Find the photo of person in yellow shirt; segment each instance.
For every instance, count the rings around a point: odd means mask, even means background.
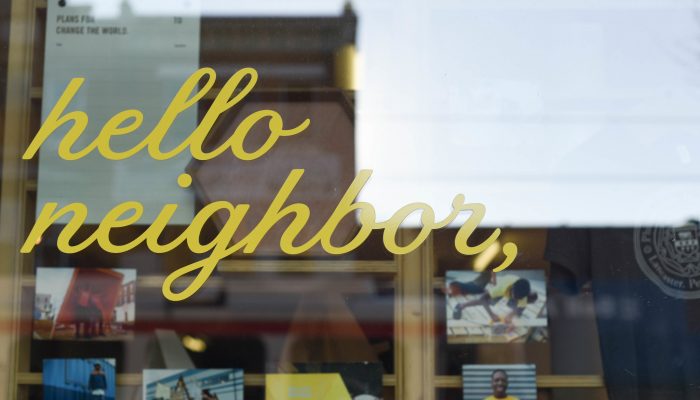
[[[448,342],[453,344],[464,343],[489,343],[546,342],[548,337],[546,299],[546,276],[543,270],[518,269],[499,272],[486,271],[448,270],[445,274],[445,301]]]
[[[474,280],[466,283],[457,281],[450,282],[448,289],[448,296],[471,295],[483,294],[479,299],[463,303],[456,306],[453,313],[453,318],[457,320],[461,319],[463,309],[475,306],[483,306],[493,321],[509,324],[515,316],[521,316],[527,304],[534,303],[538,298],[538,294],[531,291],[530,281],[513,274],[498,275],[490,271],[484,271]],[[507,299],[507,305],[512,311],[503,317],[496,314],[491,308],[491,304],[503,298]],[[488,284],[493,285],[487,289]]]
[[[486,400],[520,400],[518,397],[507,395],[508,381],[508,376],[505,370],[501,369],[497,369],[492,372],[491,379],[491,385],[493,392],[493,394],[483,399]]]

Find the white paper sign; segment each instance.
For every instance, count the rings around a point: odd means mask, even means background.
[[[111,116],[126,109],[137,109],[143,112],[144,120],[140,128],[133,133],[111,138],[112,149],[123,151],[142,141],[155,125],[185,79],[199,67],[200,6],[196,0],[172,0],[160,3],[156,13],[146,6],[154,1],[140,1],[132,9],[131,2],[63,0],[48,0],[43,90],[42,121],[47,116],[73,77],[84,77],[85,81],[65,112],[79,110],[88,113],[88,126],[74,148],[82,149],[96,137],[100,129]],[[110,209],[121,202],[135,200],[144,204],[144,213],[140,223],[152,223],[165,203],[179,204],[178,211],[170,221],[174,224],[188,224],[194,214],[194,197],[192,192],[179,187],[176,180],[190,159],[188,151],[166,161],[153,161],[145,150],[124,161],[106,160],[96,151],[79,160],[65,161],[57,155],[58,144],[71,125],[67,124],[58,129],[42,146],[39,157],[38,196],[37,206],[40,211],[46,202],[57,202],[61,206],[74,202],[86,203],[89,211],[87,223],[98,223]],[[162,150],[172,149],[192,132],[197,123],[197,108],[192,107],[178,116],[162,143]]]

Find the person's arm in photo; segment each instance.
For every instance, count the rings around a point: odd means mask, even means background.
[[[524,308],[516,308],[507,314],[504,318],[504,323],[508,324],[512,324],[512,322],[513,318],[521,316],[524,310]]]
[[[484,305],[483,303],[483,305],[485,309],[491,318],[493,322],[499,322],[501,321],[501,317],[492,310],[491,305],[491,296],[487,294],[483,296],[486,298]]]

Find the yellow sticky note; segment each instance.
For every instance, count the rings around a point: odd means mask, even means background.
[[[352,400],[341,378],[340,374],[336,373],[321,373],[319,374],[270,374],[266,375],[266,400],[326,400],[330,399],[339,400]]]

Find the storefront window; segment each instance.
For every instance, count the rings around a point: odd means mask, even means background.
[[[2,135],[0,203],[0,399],[282,399],[647,400],[700,398],[700,241],[697,204],[700,111],[698,3],[689,0],[511,1],[267,1],[242,4],[211,0],[0,0],[0,124]]]

